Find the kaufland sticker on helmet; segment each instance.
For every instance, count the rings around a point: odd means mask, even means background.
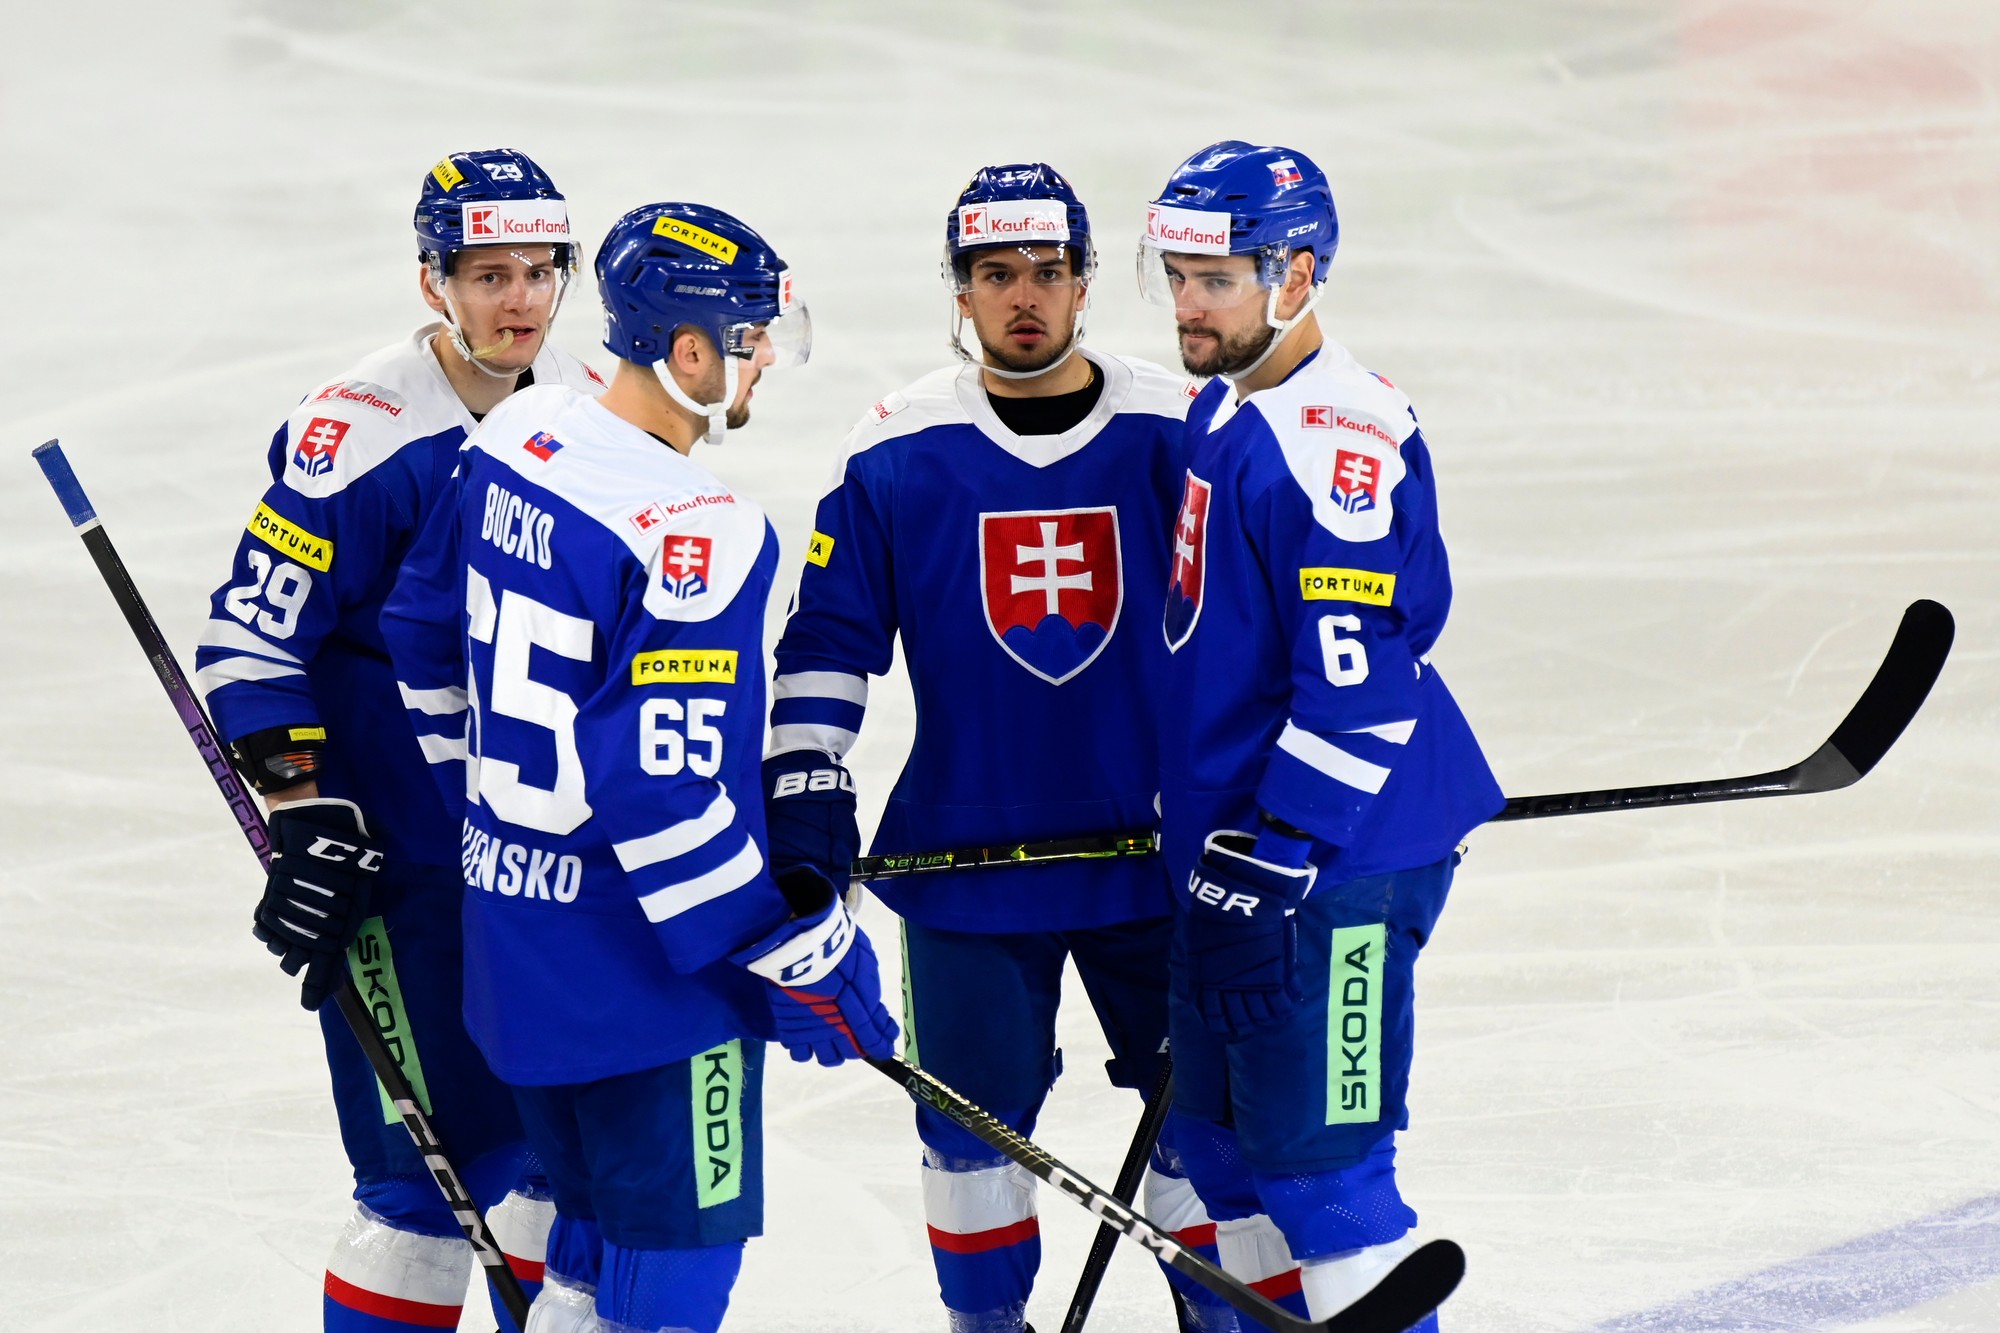
[[[697,225],[676,217],[664,216],[656,219],[652,229],[655,234],[680,243],[727,263],[733,263],[739,251],[738,245]]]
[[[959,248],[1011,243],[1060,243],[1069,240],[1067,208],[1062,202],[1054,200],[1012,200],[960,205],[957,210],[957,244]]]
[[[462,244],[469,246],[532,243],[565,243],[571,238],[565,203],[561,200],[534,199],[462,204]]]
[[[778,279],[779,315],[784,315],[792,309],[796,301],[792,271],[787,268],[780,271]]]
[[[1158,249],[1190,253],[1225,255],[1230,253],[1229,243],[1231,224],[1231,214],[1149,204],[1145,237],[1146,244]]]

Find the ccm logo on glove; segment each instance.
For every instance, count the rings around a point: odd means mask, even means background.
[[[1217,906],[1221,912],[1240,911],[1247,917],[1253,917],[1255,909],[1261,900],[1255,895],[1228,891],[1223,886],[1201,878],[1199,872],[1190,873],[1189,891],[1198,900],[1212,906]]]
[[[797,771],[780,774],[775,781],[771,795],[772,800],[813,792],[841,790],[851,793],[856,791],[850,774],[843,768],[829,768],[809,771]]]
[[[307,849],[307,855],[338,864],[345,864],[351,861],[360,871],[373,872],[379,869],[382,858],[381,852],[373,848],[365,848],[327,836],[321,835]]]
[[[824,975],[829,965],[838,962],[849,945],[853,923],[845,911],[841,909],[830,919],[832,929],[819,944],[816,952],[784,965],[773,979],[779,986],[792,986],[817,980]]]

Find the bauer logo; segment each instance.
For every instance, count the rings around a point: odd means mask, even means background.
[[[1382,467],[1380,461],[1364,453],[1341,449],[1336,452],[1333,473],[1332,499],[1344,513],[1354,514],[1374,509],[1377,503]]]
[[[317,417],[310,420],[301,435],[292,456],[292,463],[308,477],[322,477],[334,469],[337,453],[349,429],[349,423],[328,418]]]
[[[695,224],[675,217],[661,217],[656,220],[652,229],[655,234],[684,245],[701,253],[719,259],[725,263],[733,263],[739,252],[738,245]]]
[[[1016,200],[959,206],[958,244],[962,247],[1006,243],[1065,242],[1068,238],[1067,209],[1055,200]]]
[[[1302,599],[1356,602],[1387,607],[1392,602],[1396,579],[1395,575],[1355,569],[1322,567],[1300,568],[1300,586]]]
[[[671,598],[684,601],[708,592],[713,539],[688,535],[676,535],[668,538],[663,545],[661,587]]]
[[[1178,208],[1155,204],[1148,207],[1146,242],[1158,249],[1192,253],[1229,254],[1231,214]]]
[[[462,226],[465,244],[472,245],[567,242],[570,235],[565,203],[560,200],[536,199],[462,205]]]
[[[631,682],[634,686],[707,682],[734,684],[737,680],[738,654],[737,650],[708,650],[678,649],[637,654],[631,662]]]

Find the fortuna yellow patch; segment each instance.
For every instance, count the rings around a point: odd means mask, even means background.
[[[739,250],[737,244],[698,226],[678,218],[662,217],[656,220],[653,230],[656,234],[684,244],[729,263],[734,262]]]
[[[807,561],[822,568],[827,567],[834,544],[834,539],[816,530],[812,534],[806,556]]]
[[[1344,568],[1314,567],[1299,570],[1301,594],[1304,600],[1326,600],[1355,602],[1383,606],[1391,605],[1396,579],[1396,575]]]
[[[448,158],[440,161],[432,170],[431,174],[447,193],[464,180],[464,176]]]
[[[311,533],[283,518],[266,504],[260,503],[247,527],[249,532],[286,556],[321,572],[329,571],[334,553],[333,542]]]
[[[636,655],[632,661],[631,678],[634,685],[710,682],[735,683],[737,678],[738,654],[736,650],[663,650]]]
[[[326,740],[326,730],[322,727],[293,727],[288,730],[289,739],[295,742],[301,742],[311,740]]]

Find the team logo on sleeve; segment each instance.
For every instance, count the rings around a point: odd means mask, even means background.
[[[1341,449],[1336,452],[1333,473],[1332,499],[1343,512],[1353,514],[1369,511],[1376,507],[1382,472],[1381,461],[1367,454]]]
[[[333,419],[316,417],[310,420],[300,437],[292,456],[292,463],[308,477],[320,477],[333,470],[337,453],[349,428],[349,423]]]
[[[1002,649],[1029,672],[1053,684],[1062,684],[1093,662],[1116,629],[1123,593],[1119,528],[1114,507],[980,514],[981,593],[989,629]]]
[[[1173,555],[1163,623],[1164,635],[1170,651],[1177,651],[1190,637],[1200,614],[1205,573],[1205,549],[1211,492],[1210,484],[1188,472],[1183,497],[1173,533]]]
[[[670,535],[665,538],[662,554],[662,588],[668,596],[680,601],[686,601],[708,592],[713,542],[711,538],[686,535]]]

